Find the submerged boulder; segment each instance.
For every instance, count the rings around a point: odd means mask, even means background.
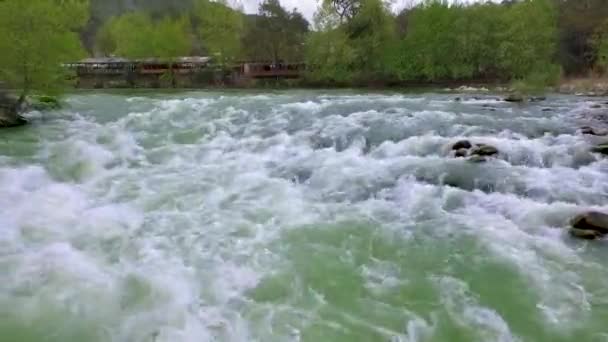
[[[588,240],[594,240],[602,238],[605,235],[597,231],[591,230],[572,228],[569,231],[570,235],[577,238]]]
[[[524,96],[517,94],[512,94],[503,99],[505,100],[503,101],[509,102],[520,103],[525,101],[525,100]]]
[[[538,96],[534,97],[530,97],[529,100],[531,102],[541,102],[546,100],[547,98],[544,96]]]
[[[604,143],[606,144],[601,144],[596,146],[592,148],[592,152],[601,154],[608,155],[608,143]]]
[[[589,126],[583,126],[585,127],[581,127],[580,132],[581,134],[586,135],[603,136],[608,135],[608,131],[591,127]]]
[[[468,155],[469,150],[465,148],[461,148],[457,150],[456,150],[454,154],[455,157],[460,158],[467,157]]]
[[[451,147],[452,152],[454,157],[459,158],[467,158],[467,160],[473,162],[478,163],[487,161],[487,157],[494,157],[499,153],[498,149],[493,146],[485,144],[474,144],[467,140],[460,140],[453,144]]]
[[[492,146],[484,144],[477,144],[471,149],[470,153],[471,155],[484,156],[494,156],[498,154],[499,153],[498,149]]]
[[[473,147],[473,146],[471,142],[467,140],[461,140],[452,145],[452,150],[458,151],[459,150],[463,149],[467,150]]]
[[[485,156],[477,155],[472,155],[466,160],[473,163],[482,163],[487,161],[487,159]]]
[[[573,236],[586,239],[595,239],[603,237],[608,234],[608,214],[600,212],[592,211],[580,214],[571,221],[571,228],[570,232]]]

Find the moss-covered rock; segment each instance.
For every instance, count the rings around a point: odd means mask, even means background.
[[[33,96],[29,98],[29,106],[31,109],[40,111],[60,109],[62,106],[60,100],[56,97],[45,95],[39,95],[37,96]]]

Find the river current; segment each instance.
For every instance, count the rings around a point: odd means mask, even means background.
[[[592,114],[607,110],[592,107],[608,100],[554,95],[541,102],[523,105],[501,102],[491,95],[370,93],[341,91],[296,91],[288,92],[197,92],[178,94],[81,94],[68,96],[66,109],[49,113],[30,113],[32,126],[0,131],[0,342],[109,342],[302,341],[318,342],[475,341],[608,341],[608,243],[575,240],[567,234],[568,220],[583,210],[608,210],[608,160],[589,152],[595,138],[576,133],[579,127],[596,123]],[[449,156],[450,145],[463,138],[497,147],[501,154],[485,163],[473,163]]]

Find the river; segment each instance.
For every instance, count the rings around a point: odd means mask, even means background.
[[[566,233],[569,219],[584,209],[608,210],[608,160],[588,152],[593,139],[576,133],[598,99],[553,95],[541,102],[522,105],[500,102],[490,95],[369,93],[342,91],[295,91],[287,92],[196,92],[180,94],[78,94],[67,97],[68,109],[45,114],[31,113],[32,126],[0,132],[0,342],[56,342],[353,341],[489,341],[608,341],[608,244],[575,240]],[[501,155],[482,164],[448,156],[450,144],[463,138],[496,146]]]

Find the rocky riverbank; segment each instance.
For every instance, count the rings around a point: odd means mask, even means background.
[[[19,100],[13,97],[6,93],[0,92],[0,128],[14,127],[24,125],[27,123],[27,120],[20,115],[21,105]]]
[[[585,77],[587,78],[579,78],[567,79],[563,80],[557,88],[558,93],[567,94],[590,96],[608,96],[608,78]]]

